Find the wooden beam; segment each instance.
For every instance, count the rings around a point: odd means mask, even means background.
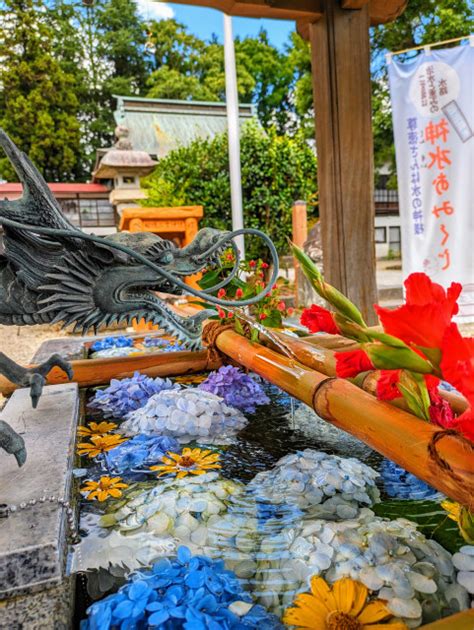
[[[206,0],[175,0],[177,3],[198,6],[202,6],[220,10],[232,16],[237,16],[259,18],[286,19],[289,20],[308,19],[315,22],[321,15],[320,0]]]
[[[375,275],[373,148],[371,121],[371,102],[369,20],[368,5],[357,11],[344,11],[334,0],[323,0],[324,16],[310,27],[314,92],[316,116],[316,135],[318,158],[318,176],[324,272],[325,278],[358,305],[369,323],[376,322],[372,306],[377,300]]]
[[[309,25],[320,19],[323,11],[323,0],[175,0],[176,3],[213,8],[228,13],[229,15],[258,18],[288,19],[297,21],[298,31],[305,39],[309,39]],[[403,11],[407,4],[408,0],[340,0],[343,9],[360,9],[369,2],[369,12],[371,25],[385,23],[396,19]],[[333,0],[335,4],[339,0]]]
[[[367,4],[369,0],[341,0],[341,6],[343,9],[356,10],[360,9]]]

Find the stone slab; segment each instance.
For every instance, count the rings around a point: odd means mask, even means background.
[[[15,505],[45,496],[66,499],[70,499],[76,427],[78,419],[79,397],[77,383],[46,386],[36,410],[32,408],[28,389],[16,390],[1,413],[1,418],[9,423],[25,440],[28,458],[22,468],[18,468],[14,457],[0,450],[0,503]],[[24,509],[19,509],[5,518],[0,518],[0,600],[37,591],[62,583],[67,555],[66,511],[55,502],[46,501]]]

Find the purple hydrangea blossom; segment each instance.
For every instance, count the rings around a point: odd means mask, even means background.
[[[276,616],[269,613],[261,606],[253,606],[251,597],[243,589],[234,573],[225,569],[223,561],[217,561],[205,556],[193,556],[187,547],[180,547],[175,560],[163,559],[155,563],[151,570],[137,571],[119,591],[90,606],[87,611],[88,619],[81,623],[81,630],[115,630],[121,628],[156,628],[160,630],[188,630],[199,629],[240,630],[257,627],[261,630],[283,630],[283,626]]]
[[[199,385],[199,388],[219,396],[224,399],[226,404],[240,410],[245,413],[255,413],[257,405],[262,405],[269,404],[270,401],[257,381],[247,374],[238,368],[231,366],[223,366],[216,371],[209,374],[208,379]]]
[[[98,390],[95,395],[89,403],[90,408],[100,409],[106,417],[122,418],[131,412],[143,407],[153,395],[165,390],[180,389],[179,385],[172,382],[170,379],[154,378],[149,377],[137,371],[131,378],[117,379],[112,379],[109,386],[103,390]]]
[[[133,340],[125,336],[110,336],[98,340],[93,343],[91,347],[91,351],[95,352],[111,348],[116,348],[133,347]]]

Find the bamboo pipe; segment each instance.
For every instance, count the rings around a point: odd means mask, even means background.
[[[471,608],[467,610],[423,626],[422,625],[422,630],[474,630],[474,609]]]
[[[212,360],[206,350],[195,352],[184,351],[171,353],[160,352],[130,357],[121,357],[90,359],[71,361],[73,372],[73,380],[69,381],[66,374],[56,367],[51,370],[46,379],[48,385],[75,382],[81,387],[91,387],[106,384],[113,378],[120,378],[131,377],[136,370],[152,377],[182,375],[216,369],[222,364],[217,360]],[[9,395],[19,387],[0,375],[0,394]]]
[[[350,433],[377,451],[453,499],[470,508],[474,507],[474,459],[471,452],[452,436],[448,436],[438,442],[437,453],[453,470],[457,479],[436,464],[430,456],[428,447],[434,435],[438,433],[439,429],[401,410],[375,398],[346,380],[328,377],[270,349],[249,341],[231,330],[225,330],[217,336],[216,345],[219,350],[237,362],[275,384],[313,408],[321,417],[337,427]]]
[[[320,335],[309,336],[304,338],[297,338],[277,331],[276,336],[289,348],[303,365],[319,371],[328,376],[336,376],[334,350],[325,344],[322,348],[315,342]],[[453,411],[458,415],[464,412],[469,406],[468,401],[461,395],[440,389],[438,394],[448,401]],[[358,381],[354,383],[370,394],[375,395],[377,382],[380,375],[380,370],[375,370],[368,373],[361,382]],[[406,403],[402,397],[389,403],[408,411]],[[344,340],[349,342],[347,346],[341,345],[336,349],[339,351],[359,348],[358,344],[354,344],[349,340]],[[261,341],[280,353],[282,351],[268,339],[262,336]],[[339,336],[340,341],[345,339]]]

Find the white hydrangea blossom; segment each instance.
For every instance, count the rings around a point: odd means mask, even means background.
[[[131,491],[118,509],[103,516],[98,523],[103,527],[112,527],[123,534],[138,530],[160,536],[172,536],[181,544],[187,544],[193,552],[202,553],[208,544],[208,521],[214,516],[222,517],[227,511],[230,499],[243,492],[244,487],[241,483],[219,478],[218,473],[208,473],[198,477],[191,477],[171,482],[163,481],[147,490],[140,490],[137,494]]]
[[[291,503],[319,518],[336,519],[356,518],[360,506],[370,506],[379,501],[380,495],[375,483],[378,473],[355,458],[344,458],[309,449],[303,451],[288,455],[279,460],[274,468],[257,474],[247,487],[251,491],[260,499],[280,503]]]
[[[470,545],[464,545],[459,551],[453,555],[453,564],[458,571],[457,578],[457,582],[467,590],[474,601],[474,546]]]
[[[242,429],[246,426],[247,420],[241,412],[231,407],[227,406],[221,398],[205,391],[190,388],[178,391],[172,390],[163,391],[151,397],[145,406],[129,414],[127,419],[120,427],[121,431],[127,435],[145,434],[150,435],[166,435],[174,437],[183,443],[195,440],[208,444],[212,443],[225,444]]]
[[[455,581],[455,571],[450,553],[433,540],[429,540],[417,530],[416,524],[404,519],[389,521],[375,516],[369,508],[362,508],[358,519],[335,522],[320,520],[302,521],[299,527],[286,528],[277,535],[263,538],[259,552],[255,557],[266,558],[259,562],[255,578],[259,602],[279,613],[292,602],[296,593],[308,590],[310,578],[318,574],[331,583],[346,576],[362,582],[380,598],[387,601],[388,608],[394,615],[403,619],[409,628],[415,628],[421,625],[424,610],[423,623],[439,618],[441,610],[455,612],[468,606],[467,591]]]

